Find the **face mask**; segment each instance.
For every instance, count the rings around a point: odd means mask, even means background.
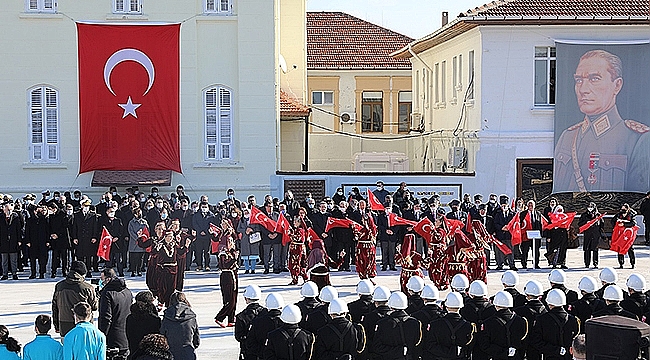
[[[280,212],[281,214],[285,214],[286,212],[286,210],[281,210]]]
[[[327,204],[327,209],[331,210],[333,207],[333,205],[331,204]]]
[[[232,214],[231,212],[231,217],[235,218],[239,215],[235,212],[233,212]]]
[[[227,198],[232,200],[234,197],[234,195],[233,194],[229,194],[228,196],[229,197]]]
[[[146,200],[146,198],[144,197],[140,197],[139,200],[141,202],[145,202]]]
[[[73,215],[73,210],[68,210],[66,211],[67,215]]]
[[[138,195],[139,193],[139,191],[137,190],[133,192],[135,193],[133,194]]]
[[[146,208],[148,210],[150,210],[154,207],[151,205],[147,205]]]
[[[342,194],[343,196],[343,192],[342,191],[338,191],[337,194],[341,196]]]
[[[160,216],[162,220],[163,218],[163,220],[167,219],[168,215],[166,213],[162,213]]]
[[[208,208],[201,208],[201,212],[205,214],[206,213],[208,212]]]
[[[193,207],[192,210],[192,211],[196,213],[198,210],[198,208],[197,207]]]
[[[377,190],[382,190],[383,188],[384,187],[379,185],[375,188],[377,188]]]
[[[594,211],[594,208],[592,207],[588,207],[588,211],[590,212]]]
[[[242,216],[246,219],[249,219],[250,215],[251,214],[245,214]]]
[[[115,216],[115,212],[109,212],[108,215],[109,218],[114,218]]]
[[[314,204],[310,203],[308,205],[309,208],[314,208]]]
[[[184,211],[188,210],[188,206],[185,205],[180,208]]]
[[[155,196],[153,197],[158,196],[158,192],[153,192],[152,195]]]
[[[497,201],[495,199],[489,199],[489,203],[493,204]]]
[[[88,206],[83,206],[82,209],[83,212],[86,213],[88,212],[90,207]]]
[[[59,201],[60,197],[58,196],[57,195],[54,199],[57,201]]]
[[[163,204],[161,203],[157,203],[156,206],[158,209],[162,209],[163,208]]]
[[[118,192],[114,191],[112,193],[113,196],[117,195],[117,193]]]

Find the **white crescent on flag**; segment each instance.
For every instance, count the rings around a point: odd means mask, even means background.
[[[150,58],[143,52],[136,49],[126,48],[117,51],[109,57],[104,67],[104,80],[107,87],[112,94],[116,96],[116,95],[111,86],[110,77],[112,70],[120,63],[126,61],[133,61],[143,66],[147,72],[149,79],[148,86],[143,95],[147,94],[153,85],[155,78],[155,71],[154,66]]]
[[[422,230],[428,233],[431,233],[432,232],[432,228],[430,224],[427,223],[422,226]]]

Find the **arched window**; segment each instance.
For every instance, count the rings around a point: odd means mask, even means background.
[[[230,89],[220,86],[215,86],[207,89],[204,92],[205,126],[205,160],[226,160],[233,159],[233,127],[232,104],[232,93]]]
[[[46,86],[40,86],[32,88],[28,91],[30,112],[29,116],[30,142],[30,162],[60,162],[60,157],[59,150],[60,146],[59,141],[59,98],[57,89]]]

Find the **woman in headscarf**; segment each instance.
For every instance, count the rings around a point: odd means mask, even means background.
[[[308,273],[310,281],[312,281],[317,284],[319,291],[326,286],[331,285],[329,277],[329,268],[339,268],[343,261],[343,257],[345,256],[345,252],[343,249],[339,254],[339,261],[338,263],[331,259],[327,253],[323,241],[320,239],[315,239],[312,243],[312,249],[308,257],[307,262]]]

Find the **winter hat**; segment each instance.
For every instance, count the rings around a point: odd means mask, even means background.
[[[84,262],[78,261],[74,261],[71,266],[71,270],[77,273],[77,274],[85,276],[87,273],[87,268]]]

